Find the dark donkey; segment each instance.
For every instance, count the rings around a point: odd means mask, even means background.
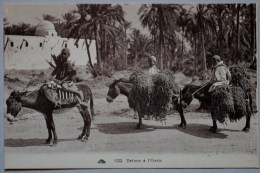
[[[67,108],[72,108],[77,107],[83,119],[84,123],[84,127],[81,134],[78,138],[82,140],[86,139],[87,140],[90,134],[91,118],[94,114],[93,105],[93,99],[91,89],[83,82],[81,83],[76,83],[77,87],[83,92],[84,98],[84,102],[88,104],[89,99],[90,100],[90,104],[91,116],[89,113],[87,107],[80,106],[75,99],[71,102],[67,104],[64,104],[59,107],[55,107],[53,103],[47,99],[41,90],[37,90],[29,94],[27,91],[23,92],[15,91],[12,92],[9,97],[6,101],[7,107],[7,119],[10,123],[16,118],[22,107],[30,108],[38,111],[42,113],[46,121],[48,132],[48,137],[45,144],[50,144],[52,137],[52,133],[54,137],[53,144],[57,144],[57,140],[58,140],[53,119],[53,111],[55,110]],[[47,87],[45,84],[41,87]]]
[[[109,86],[109,90],[107,94],[107,99],[106,97],[107,102],[111,103],[119,94],[123,94],[124,95],[128,98],[130,90],[131,90],[132,86],[132,84],[131,83],[123,82],[119,80],[114,80]],[[137,117],[136,113],[137,114],[135,110],[134,117],[135,118]]]
[[[113,102],[113,101],[120,93],[128,97],[133,85],[134,84],[123,82],[119,79],[120,80],[114,80],[109,86],[109,90],[107,94],[107,98],[106,98],[108,102]],[[186,128],[186,121],[183,113],[183,109],[181,105],[179,104],[179,100],[178,100],[176,95],[173,99],[173,105],[175,108],[179,113],[181,118],[181,122],[179,126],[180,127]],[[140,128],[142,124],[142,116],[137,115],[139,116],[139,122],[137,125],[137,129],[141,129]],[[134,109],[135,113],[136,115],[136,111]],[[128,106],[131,107],[131,105]]]
[[[211,95],[208,91],[211,85],[209,84],[204,85],[200,86],[197,86],[190,84],[186,86],[185,86],[183,90],[182,91],[183,96],[182,99],[182,106],[185,108],[189,105],[194,98],[195,98],[205,103],[210,107],[211,111],[211,116],[213,121],[213,125],[209,130],[214,133],[217,131],[217,124],[215,116],[213,113],[214,111],[212,110],[216,109],[220,109],[218,105],[213,105],[212,103],[212,99]],[[245,102],[244,102],[246,111],[245,109],[244,111],[246,115],[246,124],[242,131],[249,131],[250,127],[250,120],[252,112],[252,102],[251,93],[246,91],[244,91],[243,97]],[[233,114],[229,114],[230,119],[236,120],[240,118],[242,118],[238,116]],[[239,114],[238,108],[236,105],[236,103],[233,104],[235,104],[234,109],[235,107],[235,114]],[[237,87],[238,89],[242,90],[241,88]],[[233,98],[235,97],[233,93]]]

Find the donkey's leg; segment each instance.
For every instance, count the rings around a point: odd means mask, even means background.
[[[217,124],[216,120],[213,119],[213,126],[209,129],[211,133],[216,133],[217,131]]]
[[[45,114],[46,127],[47,125],[48,133],[48,138],[46,139],[45,144],[50,144],[50,142],[52,138],[51,124],[50,121],[46,116]]]
[[[138,112],[139,120],[139,121],[136,127],[138,129],[140,129],[142,124],[142,114],[141,116]]]
[[[242,131],[249,132],[250,128],[250,121],[251,117],[247,115],[246,120],[246,124],[244,128],[243,127]]]
[[[252,113],[251,110],[250,101],[246,101],[246,107],[247,111],[246,120],[246,124],[244,128],[243,127],[242,131],[249,132],[250,128],[250,121]]]
[[[87,121],[86,119],[86,126],[87,130],[85,139],[87,139],[87,141],[90,135],[90,132],[91,122],[93,118],[93,116],[91,116],[87,108],[86,108],[85,112],[84,110],[86,117]]]
[[[58,140],[55,128],[55,126],[52,113],[50,113],[49,116],[51,127],[52,132],[54,137],[53,144],[56,145],[57,144],[57,140]]]
[[[83,119],[84,123],[84,125],[81,135],[79,135],[78,139],[82,140],[87,139],[88,139],[90,133],[91,117],[89,113],[87,108],[82,106],[83,107],[79,106],[77,107]]]
[[[176,107],[176,109],[179,113],[181,120],[181,122],[179,126],[180,127],[186,128],[187,127],[186,122],[184,115],[182,106],[179,104],[177,104]]]

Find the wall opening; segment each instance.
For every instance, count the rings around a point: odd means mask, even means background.
[[[10,46],[13,47],[14,47],[14,43],[12,42],[10,42]]]
[[[40,42],[39,46],[42,47],[42,43]]]

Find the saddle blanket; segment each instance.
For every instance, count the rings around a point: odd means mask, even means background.
[[[209,90],[209,92],[210,92],[214,91],[217,86],[226,85],[230,84],[229,83],[228,81],[219,81],[221,82],[217,82],[212,85]]]
[[[74,90],[76,89],[72,87],[76,85],[72,82],[67,82],[63,84],[63,86],[60,85],[53,81],[51,81],[47,83],[47,85],[50,91],[49,92],[51,96],[52,94],[52,98],[61,104],[67,104],[76,102],[76,97],[78,96],[75,92],[71,91],[68,91],[68,89]],[[65,85],[67,86],[64,86]]]
[[[62,100],[64,100],[74,98],[76,97],[76,94],[74,93],[65,91],[58,89],[57,91],[56,89],[57,95],[57,97]]]
[[[61,105],[73,103],[77,102],[77,98],[76,100],[77,94],[71,92],[65,91],[61,89],[53,89],[49,88],[48,91],[48,95],[51,96],[52,100],[53,100]]]

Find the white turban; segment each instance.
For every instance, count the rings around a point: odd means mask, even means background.
[[[150,59],[154,62],[156,62],[157,61],[155,56],[150,56]]]
[[[213,59],[216,59],[218,61],[222,60],[221,59],[219,55],[215,55],[214,54]]]

